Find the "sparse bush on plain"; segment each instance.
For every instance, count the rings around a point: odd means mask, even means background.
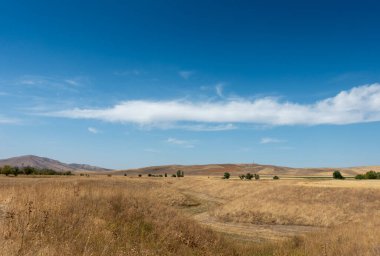
[[[184,172],[180,170],[177,170],[176,175],[176,177],[184,177]]]
[[[260,179],[260,175],[258,174],[254,174],[254,176],[255,180],[259,180]]]
[[[280,178],[278,176],[274,176],[273,178],[274,180],[278,180]]]
[[[229,172],[225,172],[223,178],[224,179],[229,179],[230,177],[230,173]]]
[[[239,175],[239,177],[242,181],[243,180],[246,178],[246,175],[242,174],[243,175]]]
[[[337,170],[333,172],[333,178],[336,179],[345,179],[341,173],[339,172],[341,171],[337,171]]]
[[[380,172],[370,171],[369,171],[364,174],[359,174],[355,176],[355,179],[380,179]]]
[[[250,180],[255,176],[250,173],[247,173],[245,176],[245,178],[248,180]]]

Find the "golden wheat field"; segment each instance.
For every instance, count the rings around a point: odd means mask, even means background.
[[[380,182],[364,180],[274,180],[242,181],[237,179],[223,180],[219,178],[197,177],[176,178],[107,176],[86,176],[61,177],[0,177],[0,255],[306,255],[380,255]]]

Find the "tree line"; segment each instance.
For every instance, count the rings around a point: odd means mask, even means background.
[[[52,169],[46,168],[40,168],[28,166],[24,167],[12,166],[6,165],[2,167],[0,167],[0,174],[2,174],[6,176],[12,175],[14,176],[18,176],[19,174],[26,175],[72,175],[72,171],[59,172]]]

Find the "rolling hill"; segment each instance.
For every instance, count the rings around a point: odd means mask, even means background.
[[[14,157],[11,158],[0,160],[0,167],[6,165],[22,167],[25,166],[29,166],[39,168],[45,168],[52,169],[56,171],[71,171],[75,172],[86,171],[93,171],[97,172],[112,171],[109,169],[104,168],[83,164],[69,164],[63,163],[59,161],[43,157],[36,156],[32,155],[28,155],[24,156]]]
[[[210,164],[206,165],[170,165],[146,167],[142,168],[119,171],[114,171],[113,174],[121,174],[128,173],[126,174],[136,175],[140,174],[144,175],[151,174],[162,174],[167,173],[168,175],[175,174],[177,170],[181,170],[185,172],[185,175],[214,176],[223,176],[223,172],[228,172],[232,175],[238,175],[248,173],[248,172],[263,175],[299,176],[331,176],[334,170],[338,170],[345,176],[354,176],[357,174],[363,173],[370,170],[379,170],[380,167],[376,166],[363,167],[341,168],[294,168],[271,165],[249,164]]]

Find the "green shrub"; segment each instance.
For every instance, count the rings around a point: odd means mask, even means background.
[[[374,171],[370,171],[365,174],[366,179],[378,179],[378,176],[376,172]]]
[[[245,176],[245,178],[248,180],[250,180],[255,176],[250,173],[247,173]]]
[[[138,174],[138,177],[142,177],[142,174]]]
[[[184,172],[180,170],[177,170],[176,177],[184,177]]]
[[[333,172],[333,178],[336,179],[345,179],[341,173],[339,172],[341,171],[337,171],[337,170]]]
[[[176,174],[172,174],[171,178],[172,177],[176,177]]]
[[[14,168],[10,167],[12,166],[6,165],[2,168],[2,174],[7,175],[5,176],[9,176],[12,172],[13,171],[12,169]]]
[[[274,180],[278,180],[280,178],[278,176],[274,176],[273,178]]]
[[[242,174],[243,175],[239,175],[239,177],[242,181],[243,180],[246,178],[246,175]]]
[[[259,180],[260,178],[259,174],[254,174],[254,176],[255,180]]]
[[[229,172],[225,172],[223,178],[224,179],[229,179],[230,177],[230,173]]]
[[[365,175],[363,174],[359,174],[355,176],[355,179],[366,179]]]

